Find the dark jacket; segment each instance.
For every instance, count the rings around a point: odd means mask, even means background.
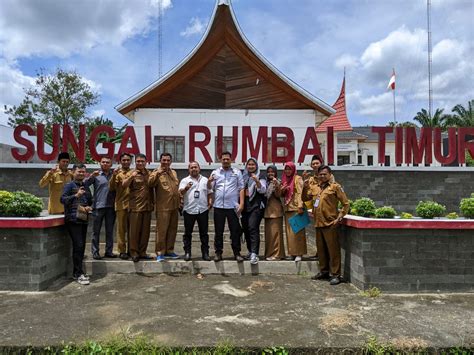
[[[64,213],[66,222],[80,223],[82,224],[87,222],[76,219],[77,209],[79,204],[83,206],[92,206],[92,195],[90,189],[81,182],[81,183],[74,181],[68,183],[64,186],[63,193],[61,197],[61,202],[64,206]],[[86,193],[81,196],[80,198],[76,198],[75,194],[76,194],[81,186],[85,189]]]

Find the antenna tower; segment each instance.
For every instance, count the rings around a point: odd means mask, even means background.
[[[432,47],[431,24],[431,0],[427,0],[427,25],[428,31],[427,29],[428,37],[428,80],[429,108],[428,106],[429,112],[429,116],[432,117],[432,109],[433,111],[432,102],[433,91],[432,88]]]
[[[162,58],[163,44],[162,27],[163,7],[163,0],[158,0],[158,75],[160,79],[162,76]]]

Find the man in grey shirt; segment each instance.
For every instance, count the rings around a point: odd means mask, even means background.
[[[93,218],[94,216],[91,249],[92,255],[95,260],[100,260],[100,233],[103,222],[105,218],[106,244],[104,257],[109,258],[115,258],[116,256],[113,252],[113,246],[114,242],[113,235],[113,229],[115,221],[115,211],[114,206],[115,196],[115,192],[109,191],[109,182],[112,177],[113,173],[111,170],[111,159],[106,157],[102,157],[100,163],[101,170],[94,171],[84,182],[85,186],[93,186],[94,191],[93,208]]]
[[[239,219],[244,206],[244,186],[242,174],[239,169],[231,168],[231,153],[225,151],[221,156],[222,167],[214,170],[208,180],[208,189],[212,189],[213,193],[214,220],[215,228],[215,256],[214,261],[218,262],[222,260],[223,244],[223,236],[226,218],[231,236],[231,244],[235,258],[238,262],[242,262],[244,258],[240,255],[241,247],[241,243],[240,239],[242,232]]]

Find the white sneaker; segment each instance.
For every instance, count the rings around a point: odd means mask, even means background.
[[[250,263],[254,265],[258,264],[259,258],[258,260],[258,256],[254,253],[253,252],[250,256]]]
[[[299,262],[302,261],[302,257],[300,256],[296,256],[294,260],[295,262]]]
[[[90,280],[90,276],[88,274],[84,274],[82,275],[86,280]]]
[[[89,285],[90,283],[89,279],[84,275],[80,275],[76,280],[80,285]]]

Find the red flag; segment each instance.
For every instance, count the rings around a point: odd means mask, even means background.
[[[393,68],[393,72],[388,85],[387,88],[388,89],[395,90],[395,72]]]

